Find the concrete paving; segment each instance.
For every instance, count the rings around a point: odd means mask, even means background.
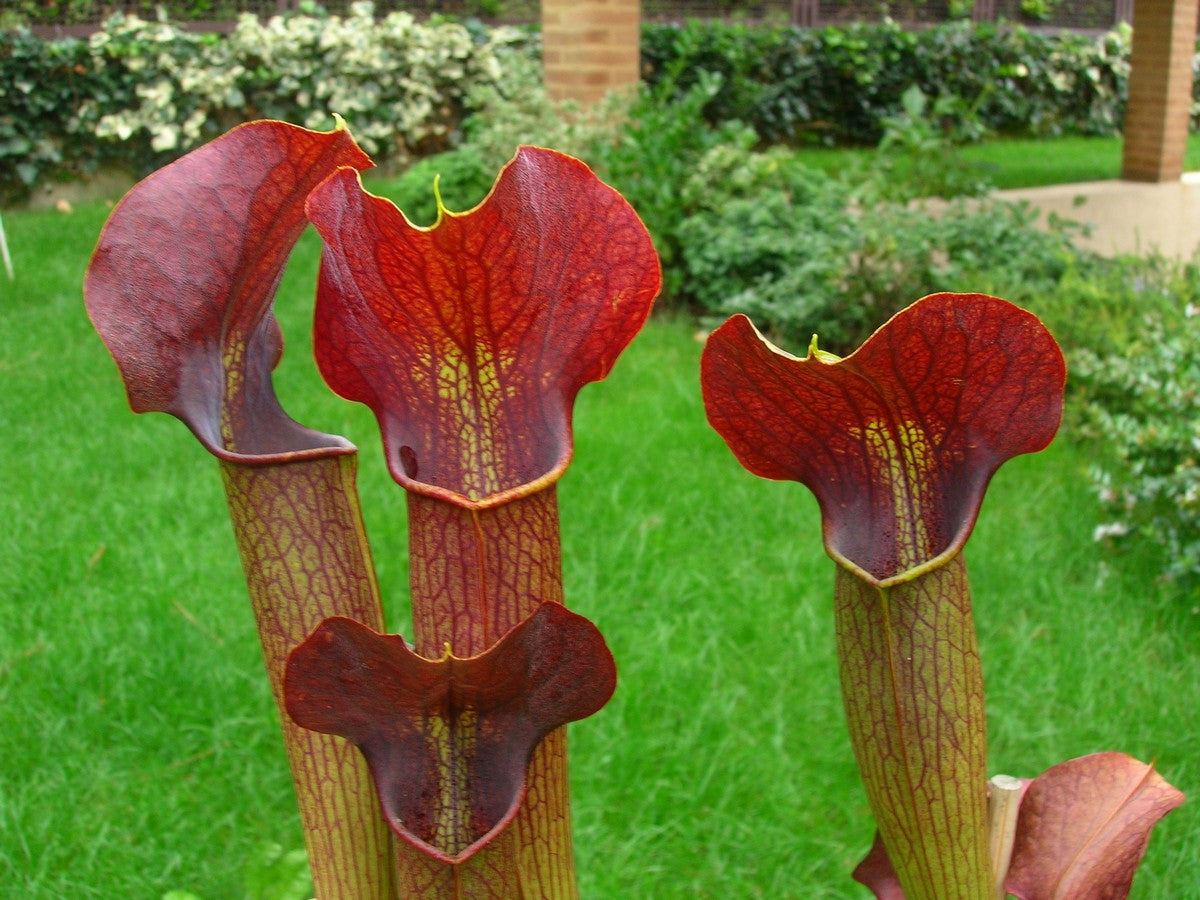
[[[1093,228],[1090,237],[1077,239],[1079,245],[1106,255],[1157,251],[1170,256],[1189,259],[1200,247],[1200,172],[1187,173],[1177,182],[1151,184],[1119,180],[1111,180],[998,191],[995,196],[1013,201],[1024,200],[1047,215],[1053,212],[1062,217],[1089,224]]]

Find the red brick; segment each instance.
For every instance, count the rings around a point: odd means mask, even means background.
[[[582,102],[595,101],[610,89],[636,85],[640,72],[639,37],[640,6],[638,0],[542,0],[543,40],[546,57],[545,78],[548,92],[554,97],[571,97]],[[564,60],[571,60],[571,66],[557,65]]]

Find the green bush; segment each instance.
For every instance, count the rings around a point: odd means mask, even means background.
[[[926,96],[953,95],[977,106],[980,121],[989,130],[1005,133],[1052,134],[1066,133],[1113,134],[1120,128],[1127,89],[1130,31],[1123,27],[1097,39],[1069,33],[1045,36],[1017,26],[954,22],[919,31],[907,31],[893,21],[816,29],[804,29],[691,21],[684,25],[645,25],[641,47],[650,82],[672,78],[682,92],[704,71],[722,76],[724,87],[708,109],[713,122],[734,115],[750,123],[764,142],[808,142],[876,145],[884,133],[884,119],[900,111],[903,93],[915,84]]]
[[[325,129],[334,111],[344,116],[366,148],[382,162],[411,159],[457,145],[462,117],[474,109],[469,96],[481,87],[504,91],[502,69],[536,57],[537,45],[529,32],[435,19],[421,25],[402,12],[375,19],[369,3],[355,3],[346,16],[294,15],[260,23],[246,16],[233,34],[223,38],[191,34],[165,22],[117,17],[89,41],[40,42],[21,30],[0,31],[0,192],[12,197],[46,177],[71,177],[117,161],[143,174],[239,121],[269,115]],[[1017,27],[960,22],[909,32],[892,23],[817,29],[691,22],[683,26],[645,24],[642,41],[648,88],[637,117],[648,122],[673,99],[689,112],[700,95],[707,136],[728,127],[753,129],[760,143],[816,141],[876,145],[903,108],[903,96],[914,88],[937,103],[954,105],[945,121],[957,128],[968,109],[978,129],[1004,133],[1112,133],[1121,125],[1128,67],[1128,29],[1097,38],[1039,35]],[[622,168],[619,149],[610,154],[615,168]]]
[[[217,36],[188,33],[165,21],[148,21],[133,17],[115,16],[86,43],[88,72],[109,89],[85,96],[72,110],[67,125],[70,135],[85,145],[99,137],[98,151],[107,159],[123,158],[139,173],[162,165],[182,152],[216,136],[241,121],[231,110],[241,98],[235,87],[236,71],[226,64],[227,53]]]
[[[684,186],[681,206],[679,276],[685,297],[716,317],[742,311],[778,339],[793,346],[804,345],[814,331],[832,352],[848,352],[894,313],[924,294],[944,290],[991,292],[1025,304],[1055,290],[1077,256],[1071,245],[1072,228],[1064,224],[1047,232],[1033,227],[1037,214],[1026,206],[999,202],[957,200],[928,206],[892,201],[879,190],[891,180],[869,171],[853,178],[835,178],[807,168],[782,147],[756,153],[744,146],[724,145],[708,151]]]
[[[517,66],[511,83],[479,89],[471,96],[479,111],[465,122],[466,144],[417,164],[387,190],[413,221],[427,225],[437,216],[431,181],[436,173],[449,209],[464,209],[479,201],[519,142],[545,143],[580,156],[632,203],[650,229],[664,266],[664,296],[660,304],[720,315],[743,311],[783,341],[805,341],[814,329],[832,349],[849,349],[898,309],[925,293],[945,289],[987,290],[1022,302],[1051,293],[1074,259],[1066,225],[1048,234],[1033,227],[1033,209],[997,203],[980,209],[955,202],[931,212],[906,205],[914,197],[938,193],[978,193],[978,175],[958,166],[946,136],[931,129],[918,109],[895,125],[897,137],[864,168],[833,177],[805,168],[786,147],[755,152],[753,132],[735,121],[713,129],[705,115],[724,82],[714,74],[695,80],[682,97],[669,83],[645,88],[626,105],[614,104],[590,115],[547,99],[533,68]],[[938,162],[931,175],[922,168],[899,172],[914,156]]]
[[[1038,263],[1036,249],[1011,244],[996,255],[1011,252],[1013,265],[1005,276],[1024,286],[1008,292],[994,281],[996,271],[976,277],[973,288],[1000,294],[1033,310],[1046,322],[1067,353],[1071,396],[1066,436],[1088,443],[1098,462],[1091,473],[1105,521],[1096,531],[1097,539],[1115,546],[1143,540],[1159,545],[1165,556],[1163,575],[1188,591],[1200,583],[1200,379],[1200,264],[1185,264],[1158,255],[1106,258],[1078,251]],[[1035,270],[1046,276],[1040,280],[1029,276]]]
[[[100,93],[105,86],[90,73],[85,47],[77,42],[48,43],[34,39],[26,32],[0,32],[0,199],[30,189],[44,173],[52,171],[78,172],[93,170],[99,161],[69,136],[68,123],[79,97]]]
[[[1104,293],[1111,308],[1116,297],[1127,312],[1122,323],[1129,333],[1118,345],[1107,339],[1103,349],[1082,348],[1072,357],[1072,373],[1084,396],[1084,422],[1105,460],[1092,471],[1101,503],[1110,520],[1097,530],[1097,538],[1117,542],[1139,537],[1162,546],[1166,555],[1164,576],[1190,586],[1200,583],[1200,411],[1200,269],[1194,264],[1181,266],[1164,259],[1126,260],[1112,267],[1103,283],[1110,288]]]
[[[484,198],[495,180],[498,169],[490,165],[479,149],[470,143],[417,161],[391,184],[383,187],[388,196],[413,224],[425,227],[433,225],[439,216],[438,197],[443,200],[445,208],[453,212],[462,212],[475,206]]]
[[[24,25],[55,24],[76,24],[94,22],[112,11],[113,5],[92,0],[13,0],[8,11],[12,18]],[[231,20],[237,16],[239,4],[225,0],[177,0],[169,4],[169,12],[172,19],[181,21],[210,20]],[[154,17],[164,5],[160,0],[122,0],[119,7],[128,15]]]
[[[706,124],[705,111],[722,86],[719,76],[702,77],[680,95],[669,82],[642,89],[626,116],[625,123],[613,139],[597,143],[591,154],[599,175],[619,190],[636,209],[652,235],[664,269],[664,294],[668,303],[679,304],[688,300],[680,254],[681,244],[680,225],[688,211],[683,185],[707,152],[728,145],[747,149],[755,140],[753,132],[736,119],[724,120],[715,128]]]
[[[615,94],[598,104],[583,106],[572,100],[553,101],[547,96],[540,60],[528,53],[504,53],[501,59],[505,73],[502,78],[481,84],[470,91],[467,100],[472,112],[463,125],[464,141],[478,149],[493,174],[510,158],[518,145],[531,144],[556,149],[595,164],[594,148],[601,143],[615,139],[627,117],[632,98]]]
[[[957,96],[943,94],[931,100],[915,85],[911,85],[901,96],[901,111],[883,121],[884,131],[869,173],[875,189],[883,199],[901,201],[923,197],[940,197],[981,196],[992,187],[980,167],[969,162],[958,152],[957,145],[980,137],[984,130],[974,107],[966,104]]]
[[[118,7],[126,14],[152,18],[162,9],[172,21],[188,22],[201,21],[230,22],[249,9],[258,12],[275,7],[274,0],[254,2],[247,0],[122,0],[118,4],[108,0],[5,0],[0,16],[0,27],[16,24],[23,25],[87,24],[100,21]],[[536,18],[537,10],[532,0],[460,0],[452,5],[459,15],[474,17],[491,17],[512,20],[525,17]],[[432,12],[449,5],[435,0],[392,0],[379,4],[380,8]],[[324,9],[338,14],[352,5],[346,0],[301,0],[300,10]]]
[[[868,298],[842,304],[844,275],[859,234],[859,223],[849,209],[851,192],[842,182],[800,165],[790,153],[778,149],[757,153],[735,145],[714,147],[701,160],[684,185],[683,197],[686,213],[678,228],[682,269],[680,280],[685,291],[703,310],[722,316],[741,311],[779,339],[798,341],[810,332],[820,330],[825,345],[846,346],[871,315]]]
[[[422,23],[399,11],[376,21],[371,3],[355,3],[347,17],[298,16],[275,17],[264,23],[245,15],[231,35],[193,35],[168,22],[116,16],[87,41],[39,42],[21,30],[0,32],[0,192],[10,197],[28,190],[38,179],[89,172],[106,163],[119,162],[140,176],[241,122],[265,116],[322,129],[332,128],[334,112],[346,118],[359,143],[381,163],[423,155],[454,144],[471,89],[501,80],[501,54],[528,51],[528,35],[512,28],[477,30],[441,18]]]

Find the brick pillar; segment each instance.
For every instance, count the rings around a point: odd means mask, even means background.
[[[1188,131],[1192,84],[1192,65],[1197,29],[1197,0],[1135,0],[1133,11],[1133,42],[1128,103],[1125,122],[1122,177],[1129,180],[1156,182],[1178,180],[1182,173]]]
[[[634,86],[640,79],[640,0],[542,0],[544,74],[547,91],[553,99],[573,99],[583,103],[595,102],[609,92]]]

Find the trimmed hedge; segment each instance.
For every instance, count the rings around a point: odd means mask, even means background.
[[[539,51],[536,36],[527,31],[434,19],[424,24],[401,12],[376,20],[370,3],[357,3],[346,17],[291,16],[262,23],[247,15],[229,36],[195,35],[168,23],[115,16],[91,40],[41,41],[20,30],[0,32],[0,197],[17,200],[43,179],[76,177],[114,163],[142,175],[242,121],[267,116],[328,129],[333,111],[345,116],[363,146],[381,163],[419,157],[457,144],[472,90],[501,83],[516,54],[528,59]],[[892,23],[805,30],[788,27],[692,22],[682,26],[644,25],[643,54],[652,94],[662,102],[685,97],[704,79],[718,86],[703,112],[713,126],[740,119],[753,128],[761,144],[817,142],[871,145],[879,141],[888,118],[901,111],[904,92],[914,84],[930,97],[955,95],[957,114],[998,133],[1116,133],[1122,124],[1130,38],[1127,28],[1096,39],[1067,34],[1051,37],[1015,27],[953,23],[911,33]]]
[[[643,57],[648,80],[672,82],[681,95],[705,72],[720,74],[724,85],[707,110],[712,120],[744,118],[765,142],[806,142],[873,145],[882,137],[884,119],[900,110],[903,93],[914,84],[928,96],[951,95],[962,99],[988,130],[1008,134],[1115,134],[1121,127],[1127,90],[1131,33],[1125,26],[1096,39],[1068,33],[1050,36],[1016,26],[954,22],[912,32],[892,22],[811,29],[691,22],[683,26],[647,25],[643,31]]]
[[[117,6],[127,15],[155,18],[161,8],[172,22],[231,22],[244,12],[266,17],[278,11],[276,0],[135,0],[123,0],[118,4],[105,0],[5,0],[0,12],[0,28],[16,24],[21,26],[96,24],[109,16]],[[537,19],[537,6],[534,0],[377,0],[376,7],[382,12],[404,10],[423,17],[440,13],[479,18],[503,18],[507,21]],[[332,14],[344,14],[352,4],[352,0],[306,0],[299,5],[303,11],[319,9]],[[755,0],[735,0],[734,4],[749,7]]]
[[[233,33],[225,36],[192,34],[170,23],[115,15],[91,39],[42,42],[23,30],[0,32],[0,197],[19,198],[42,179],[74,177],[113,163],[142,176],[241,122],[259,118],[279,118],[319,130],[333,127],[333,112],[347,118],[359,143],[380,163],[441,150],[455,143],[469,90],[501,80],[505,52],[527,52],[528,34],[513,28],[480,29],[440,18],[418,23],[409,13],[395,12],[377,21],[371,3],[356,3],[347,17],[277,16],[265,23],[245,15]]]

